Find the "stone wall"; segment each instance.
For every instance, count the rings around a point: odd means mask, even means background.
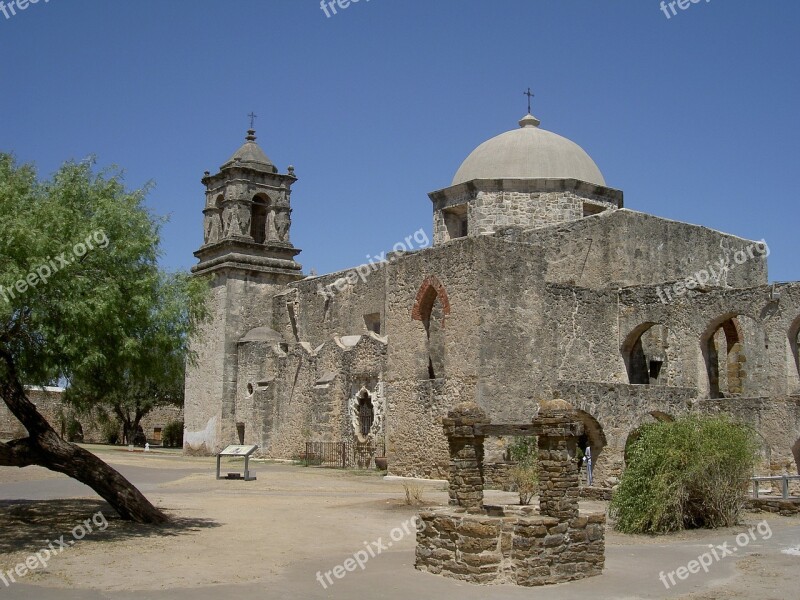
[[[487,489],[493,489],[505,491],[515,491],[515,486],[512,480],[511,471],[516,464],[512,462],[484,462],[484,487]]]
[[[502,517],[471,515],[455,510],[427,511],[420,514],[420,529],[417,535],[416,567],[420,570],[474,583],[531,586],[549,585],[602,574],[604,566],[604,536],[605,516],[601,514],[576,517],[568,521],[533,514],[532,506],[530,510]]]
[[[582,427],[572,406],[563,400],[541,402],[539,413],[532,425],[492,425],[481,408],[475,402],[465,402],[454,407],[442,421],[450,452],[450,466],[448,480],[451,509],[422,512],[420,516],[415,564],[418,569],[475,583],[509,583],[526,586],[547,585],[601,574],[604,566],[605,514],[581,516],[578,507],[579,482],[574,457],[577,437]],[[485,436],[491,434],[510,435],[515,432],[522,435],[537,435],[539,479],[539,515],[535,515],[532,507],[483,506],[483,444]]]
[[[755,251],[744,265],[736,265],[735,253],[754,243],[749,240],[696,225],[674,221],[626,209],[609,211],[583,219],[550,227],[523,231],[513,229],[497,232],[507,241],[525,242],[537,247],[539,253],[544,253],[546,268],[543,278],[549,282],[592,288],[607,288],[657,284],[682,280],[709,266],[719,265],[720,260],[727,260],[732,267],[717,278],[711,277],[708,285],[732,288],[752,287],[767,284],[767,258]]]
[[[751,498],[746,501],[745,506],[747,510],[754,512],[767,512],[784,516],[793,516],[800,515],[800,500],[791,500],[763,499],[764,498],[755,499]]]
[[[45,388],[28,388],[28,397],[36,405],[37,409],[61,436],[66,436],[68,423],[75,420],[80,424],[84,443],[94,443],[103,444],[108,443],[104,433],[105,427],[101,426],[98,417],[98,409],[87,415],[78,414],[69,406],[62,402],[62,388],[49,387]],[[148,441],[152,444],[161,444],[160,437],[164,429],[170,422],[183,421],[183,409],[175,406],[162,406],[154,409],[143,418],[140,424]],[[13,416],[4,403],[0,402],[0,440],[9,440],[28,436],[27,432],[20,422]],[[123,439],[121,426],[118,430],[119,440]]]
[[[434,210],[434,244],[440,245],[454,238],[447,226],[448,212],[457,211],[467,217],[467,236],[477,236],[494,232],[499,228],[510,226],[525,228],[539,228],[580,219],[587,214],[616,209],[622,206],[622,195],[620,191],[570,179],[561,180],[549,179],[500,179],[496,180],[478,180],[450,187],[430,194]]]

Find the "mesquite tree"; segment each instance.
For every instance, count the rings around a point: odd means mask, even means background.
[[[0,154],[0,395],[11,412],[23,424],[29,436],[0,444],[0,466],[23,467],[37,465],[69,475],[92,488],[124,518],[145,523],[164,523],[168,518],[113,468],[89,452],[62,439],[27,397],[26,386],[51,384],[58,381],[74,382],[81,403],[108,402],[109,396],[98,392],[116,393],[125,378],[148,384],[174,375],[175,365],[185,359],[185,340],[203,314],[204,282],[181,276],[165,276],[157,266],[161,220],[153,216],[144,205],[145,191],[127,192],[118,173],[94,174],[92,161],[65,164],[49,181],[39,181],[33,167],[17,165],[12,155]],[[171,306],[165,308],[160,304],[167,298]],[[159,367],[166,372],[159,380]]]

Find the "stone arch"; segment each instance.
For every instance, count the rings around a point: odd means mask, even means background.
[[[606,437],[602,426],[593,415],[583,410],[576,410],[577,417],[583,425],[583,432],[578,439],[578,446],[586,455],[586,447],[591,448],[591,454],[595,479],[602,480],[607,474],[606,461],[603,452],[604,448],[608,445]],[[579,465],[579,469],[583,469],[582,465]]]
[[[644,423],[636,427],[630,431],[626,439],[624,447],[623,458],[625,465],[628,464],[630,456],[630,450],[632,446],[640,437],[642,427],[649,422],[653,423],[646,418]],[[675,418],[666,413],[659,411],[652,411],[647,415],[657,422],[674,422]]]
[[[734,313],[730,313],[714,321],[701,337],[701,346],[706,369],[706,373],[708,384],[708,394],[710,398],[719,398],[737,396],[741,395],[743,391],[743,380],[746,374],[742,365],[745,359],[744,350],[744,338],[739,320],[741,316]]]
[[[621,348],[630,384],[639,385],[653,385],[657,384],[666,385],[667,362],[669,329],[664,324],[653,322],[645,322],[634,329],[627,337]]]
[[[444,329],[446,316],[450,314],[450,305],[446,290],[436,276],[429,276],[423,282],[417,294],[416,300],[411,315],[413,319],[422,321],[426,334],[427,372],[429,380],[444,377],[445,357]]]
[[[584,431],[579,440],[579,445],[583,450],[588,446],[592,448],[592,455],[596,460],[607,445],[607,440],[602,427],[598,421],[588,412],[581,410],[577,410],[576,412],[579,419],[583,425]]]
[[[648,414],[660,422],[674,422],[675,419],[670,415],[666,413],[659,411],[653,411]]]
[[[800,438],[795,443],[792,448],[792,452],[795,462],[797,470],[799,476],[800,474]]]
[[[447,293],[443,285],[436,276],[430,275],[424,280],[418,291],[415,302],[411,315],[413,320],[419,320],[424,322],[430,315],[433,304],[438,300],[441,302],[444,316],[450,314],[450,305]]]
[[[268,239],[267,230],[268,227],[269,199],[265,194],[258,194],[253,197],[251,206],[250,235],[256,243],[263,244]]]

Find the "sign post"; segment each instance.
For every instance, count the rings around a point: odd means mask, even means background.
[[[249,457],[258,449],[258,445],[245,446],[247,445],[230,445],[221,451],[217,456],[217,460],[216,479],[218,480],[223,478],[220,473],[221,469],[221,459],[223,456],[236,457],[244,457],[245,462],[244,469],[244,477],[239,473],[228,473],[225,479],[243,479],[246,481],[256,480],[256,476],[250,474],[249,467]]]

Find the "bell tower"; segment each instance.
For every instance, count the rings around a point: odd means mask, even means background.
[[[291,217],[291,188],[297,180],[291,165],[283,175],[256,142],[255,130],[251,126],[244,143],[214,176],[207,171],[201,181],[205,187],[203,245],[194,253],[200,262],[191,269],[195,276],[208,276],[210,280],[209,318],[190,343],[196,360],[187,366],[186,378],[184,450],[191,454],[212,454],[228,444],[241,443],[243,438],[249,438],[236,414],[238,343],[249,330],[259,327],[271,327],[273,323],[273,297],[285,290],[286,284],[304,277],[295,256],[301,252],[290,241]]]
[[[291,187],[297,179],[292,166],[288,167],[286,174],[281,174],[256,142],[255,130],[250,129],[242,146],[221,168],[218,174],[210,175],[207,171],[201,182],[206,186],[204,216],[204,244],[194,255],[201,261],[191,271],[196,274],[204,274],[226,269],[237,268],[249,271],[274,274],[276,281],[288,282],[300,276],[301,266],[293,258],[301,252],[290,243],[291,213]]]

